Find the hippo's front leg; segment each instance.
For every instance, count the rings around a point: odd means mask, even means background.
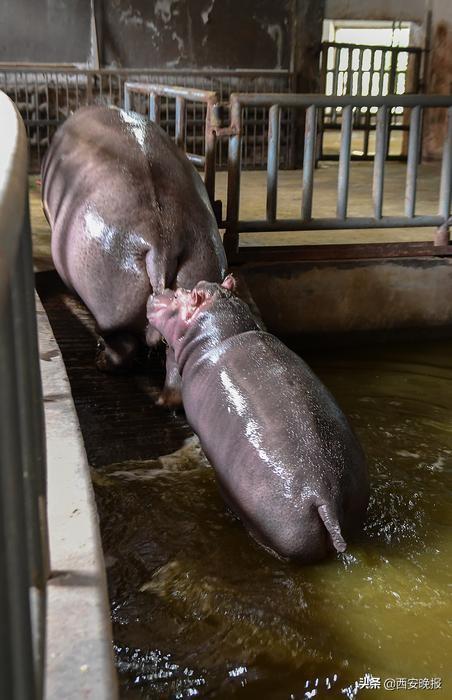
[[[168,346],[166,353],[166,372],[165,383],[162,392],[157,400],[157,404],[163,406],[171,408],[181,407],[182,403],[182,382],[175,358],[174,350]]]
[[[128,370],[135,364],[140,346],[140,342],[138,338],[132,334],[127,332],[118,332],[99,337],[97,346],[96,357],[96,365],[99,370],[109,373],[119,373]]]

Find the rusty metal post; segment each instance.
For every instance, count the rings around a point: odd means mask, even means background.
[[[88,72],[87,73],[87,105],[91,105],[93,102],[93,75],[91,71],[90,71]],[[58,86],[57,89],[58,91]]]
[[[124,83],[124,110],[126,111],[130,111],[131,107],[130,91],[128,83]]]
[[[376,219],[381,219],[382,215],[384,183],[384,168],[386,156],[386,146],[388,114],[388,106],[380,106],[377,113],[376,136],[375,153],[373,175],[373,186],[372,191],[373,197],[374,215]]]
[[[452,223],[450,219],[451,192],[452,180],[452,106],[448,108],[447,128],[447,136],[444,144],[442,164],[439,205],[438,213],[443,219],[443,224],[440,225],[436,232],[434,241],[435,245],[448,245],[450,240],[449,235],[449,227]]]
[[[161,123],[160,122],[160,96],[154,92],[150,92],[149,97],[149,119],[157,124]]]
[[[223,241],[229,263],[233,260],[239,249],[239,235],[238,224],[239,218],[240,196],[241,157],[242,141],[242,106],[236,95],[232,94],[230,98],[230,112],[231,134],[229,138],[228,163],[227,211],[226,220],[226,228]]]
[[[176,97],[175,125],[175,141],[177,146],[185,150],[185,132],[186,114],[186,110],[185,99],[182,97]]]
[[[338,177],[338,195],[336,213],[337,217],[341,219],[345,219],[347,214],[350,160],[351,147],[352,127],[353,109],[351,105],[348,105],[343,108],[342,117],[340,151]]]
[[[280,127],[281,111],[278,105],[270,106],[269,115],[268,147],[267,164],[267,201],[266,208],[268,221],[275,221],[277,212],[277,190],[280,147]]]
[[[215,194],[216,158],[216,128],[220,127],[219,111],[219,107],[216,96],[208,101],[206,107],[205,135],[204,176],[204,182],[209,198],[211,205],[216,213]]]
[[[407,167],[405,197],[405,215],[412,218],[415,214],[416,192],[418,162],[419,156],[420,140],[421,118],[421,106],[412,107],[410,118],[409,140],[408,147]]]
[[[315,161],[316,125],[317,109],[315,105],[309,105],[306,110],[305,142],[304,146],[302,200],[302,211],[301,216],[303,220],[311,219],[312,211],[313,186]]]

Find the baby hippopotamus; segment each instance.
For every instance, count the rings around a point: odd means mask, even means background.
[[[182,398],[188,421],[199,437],[202,447],[215,469],[222,495],[258,542],[282,556],[308,563],[321,560],[334,551],[343,552],[346,548],[346,540],[362,526],[369,499],[369,480],[364,454],[345,416],[330,393],[303,360],[272,335],[259,327],[246,304],[233,294],[235,282],[230,274],[222,284],[199,282],[192,291],[180,289],[153,296],[148,300],[147,313],[150,324],[159,330],[173,349],[182,380]]]

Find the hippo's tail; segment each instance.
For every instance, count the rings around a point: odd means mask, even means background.
[[[333,544],[337,552],[344,552],[348,546],[342,536],[339,523],[335,514],[326,503],[318,507],[318,512],[331,538]]]

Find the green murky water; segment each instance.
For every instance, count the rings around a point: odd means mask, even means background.
[[[428,344],[387,346],[304,355],[350,417],[368,455],[372,484],[371,502],[364,534],[345,554],[319,566],[303,567],[278,561],[258,547],[224,505],[216,489],[213,471],[204,460],[195,440],[189,441],[178,453],[156,462],[115,465],[95,475],[109,578],[117,661],[123,698],[231,698],[282,699],[346,697],[387,698],[392,691],[383,689],[384,682],[398,685],[394,698],[452,698],[452,648],[450,624],[452,605],[452,340]],[[359,688],[371,682],[358,679],[372,673],[377,689]],[[440,689],[432,689],[432,679],[442,678]]]

